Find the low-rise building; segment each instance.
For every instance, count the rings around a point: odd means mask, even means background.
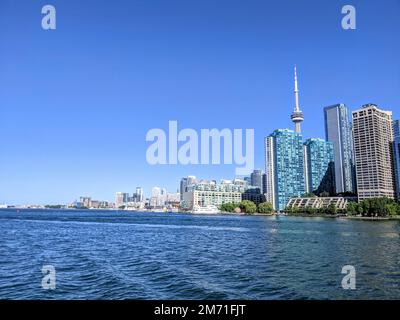
[[[243,193],[242,194],[242,200],[248,200],[254,202],[257,206],[261,203],[266,202],[266,198],[265,194],[261,193],[261,190],[258,188],[249,188]]]
[[[240,203],[242,199],[242,194],[245,190],[245,186],[239,184],[235,184],[231,181],[227,180],[223,180],[221,183],[217,183],[214,181],[202,181],[191,186],[183,193],[183,197],[181,202],[181,206],[183,209],[192,210],[194,206],[198,206],[202,207],[206,206],[211,205],[219,207],[221,205],[225,203]]]
[[[338,209],[346,209],[347,205],[349,201],[355,201],[357,198],[333,197],[294,197],[296,198],[291,198],[287,204],[287,208],[291,208],[291,209],[295,208],[299,209],[303,208],[307,208],[324,209],[329,207],[333,205]]]

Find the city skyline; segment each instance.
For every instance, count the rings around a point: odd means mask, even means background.
[[[340,28],[341,6],[336,3],[314,4],[320,15],[308,20],[309,5],[291,2],[283,13],[278,4],[265,4],[255,1],[252,6],[222,2],[215,6],[212,14],[208,9],[209,4],[157,4],[158,11],[146,4],[138,5],[122,1],[123,12],[106,4],[95,4],[99,8],[84,20],[79,12],[90,12],[90,4],[83,4],[80,11],[65,3],[58,5],[58,29],[53,33],[45,33],[40,27],[25,29],[26,25],[37,25],[35,1],[24,4],[2,4],[1,21],[10,25],[0,33],[7,46],[1,53],[0,96],[1,146],[5,156],[1,157],[0,183],[0,203],[23,204],[67,203],[84,195],[112,202],[117,190],[132,192],[139,185],[143,187],[148,198],[152,186],[161,185],[169,190],[178,190],[180,178],[191,174],[209,179],[234,177],[233,165],[150,166],[145,162],[146,132],[153,128],[166,128],[169,120],[177,119],[184,128],[255,128],[255,168],[264,168],[263,138],[277,128],[294,129],[288,116],[293,110],[293,66],[297,65],[300,95],[300,107],[305,119],[302,125],[302,138],[325,138],[323,107],[344,102],[351,112],[368,103],[376,103],[381,109],[393,111],[393,119],[399,119],[400,98],[398,94],[400,64],[396,55],[400,48],[395,36],[400,29],[397,17],[390,8],[397,5],[395,1],[388,1],[387,17],[378,23],[371,24],[380,8],[379,2],[353,2],[359,11],[356,30],[346,31]],[[103,25],[102,14],[109,16],[110,26]],[[106,46],[95,35],[100,33],[104,34]],[[105,31],[112,28],[113,39]],[[297,35],[290,34],[296,27]],[[228,4],[232,10],[226,13]]]

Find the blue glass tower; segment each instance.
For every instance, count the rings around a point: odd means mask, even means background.
[[[400,120],[395,120],[394,122],[393,120],[394,141],[393,145],[394,157],[394,170],[396,186],[396,195],[397,201],[400,201]]]
[[[290,198],[302,196],[305,192],[304,165],[304,152],[302,138],[301,134],[288,129],[278,129],[265,139],[267,186],[267,201],[271,202],[276,210],[283,210],[286,206]]]
[[[334,150],[333,143],[320,139],[316,139],[309,139],[304,143],[305,161],[305,168],[306,190],[308,192],[312,192],[319,196],[323,192],[327,192],[331,195],[335,194],[334,169]]]

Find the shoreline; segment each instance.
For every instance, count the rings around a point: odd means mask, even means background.
[[[295,217],[314,218],[312,217],[319,218],[342,219],[356,220],[371,221],[385,221],[396,220],[400,220],[400,216],[384,217],[376,217],[360,216],[356,216],[336,215],[323,215],[315,214],[317,215],[297,214],[286,214],[285,216]]]
[[[315,214],[295,214],[259,213],[250,214],[244,213],[238,213],[224,212],[208,214],[204,213],[198,213],[179,211],[178,212],[149,210],[124,210],[109,208],[89,209],[67,208],[62,208],[58,209],[52,208],[22,208],[14,207],[12,208],[0,208],[0,211],[16,211],[33,210],[37,211],[41,210],[52,211],[50,210],[71,211],[85,211],[89,212],[96,211],[114,211],[130,213],[144,213],[142,214],[151,213],[174,214],[190,215],[203,216],[252,216],[277,217],[281,216],[286,217],[313,218],[341,219],[368,221],[400,221],[400,215],[387,217],[379,217],[357,216],[337,215]]]

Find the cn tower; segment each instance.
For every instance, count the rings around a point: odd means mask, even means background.
[[[295,124],[295,132],[297,133],[301,133],[301,124],[304,120],[303,112],[299,110],[299,97],[298,92],[297,73],[297,69],[295,65],[294,70],[294,76],[295,86],[294,84],[295,105],[293,113],[291,115],[291,119]]]

